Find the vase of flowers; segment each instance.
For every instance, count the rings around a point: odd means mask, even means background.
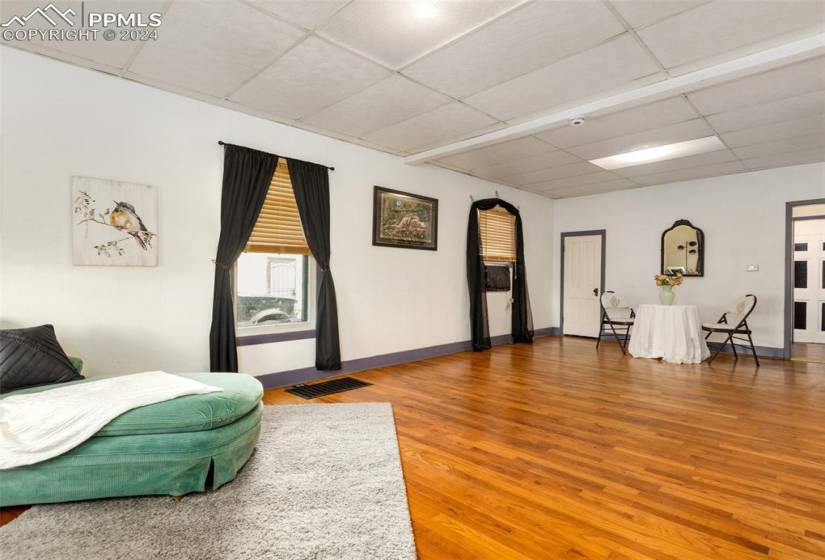
[[[674,275],[668,275],[660,274],[655,276],[656,285],[660,288],[659,297],[661,304],[666,305],[672,305],[675,299],[675,293],[672,288],[682,283],[683,279],[683,275],[679,272]]]

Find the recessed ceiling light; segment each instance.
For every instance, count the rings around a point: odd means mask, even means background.
[[[589,161],[595,165],[610,170],[689,156],[724,149],[726,147],[716,135],[702,138],[676,143],[645,148],[601,158]]]
[[[434,17],[439,13],[434,0],[415,0],[412,5],[413,13],[419,19],[430,19]]]

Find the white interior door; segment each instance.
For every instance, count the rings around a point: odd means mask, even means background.
[[[563,247],[564,269],[563,334],[593,337],[598,336],[601,321],[599,298],[601,291],[602,267],[602,235],[564,236]]]
[[[805,220],[794,223],[794,331],[793,338],[794,342],[825,343],[825,220]]]

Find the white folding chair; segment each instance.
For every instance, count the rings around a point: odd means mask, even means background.
[[[611,331],[606,334],[612,334],[618,343],[623,354],[626,354],[626,350],[635,318],[635,311],[629,306],[613,291],[604,291],[600,299],[601,313],[601,320],[598,338],[596,348],[598,349],[604,332],[606,327]]]
[[[707,332],[706,340],[715,333],[721,333],[727,335],[724,342],[709,359],[708,364],[730,343],[736,360],[738,360],[735,341],[746,342],[750,348],[758,368],[759,362],[752,339],[752,332],[747,323],[747,319],[755,308],[757,301],[756,295],[748,294],[737,300],[732,310],[725,312],[716,323],[706,323],[702,325],[703,331]],[[744,335],[738,337],[735,335]]]

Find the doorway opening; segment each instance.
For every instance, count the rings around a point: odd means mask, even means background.
[[[600,298],[605,288],[606,229],[571,232],[562,232],[561,237],[560,321],[561,334],[596,338],[601,328],[601,317]]]
[[[786,284],[785,357],[794,360],[821,363],[825,363],[825,199],[787,203],[786,214]]]

